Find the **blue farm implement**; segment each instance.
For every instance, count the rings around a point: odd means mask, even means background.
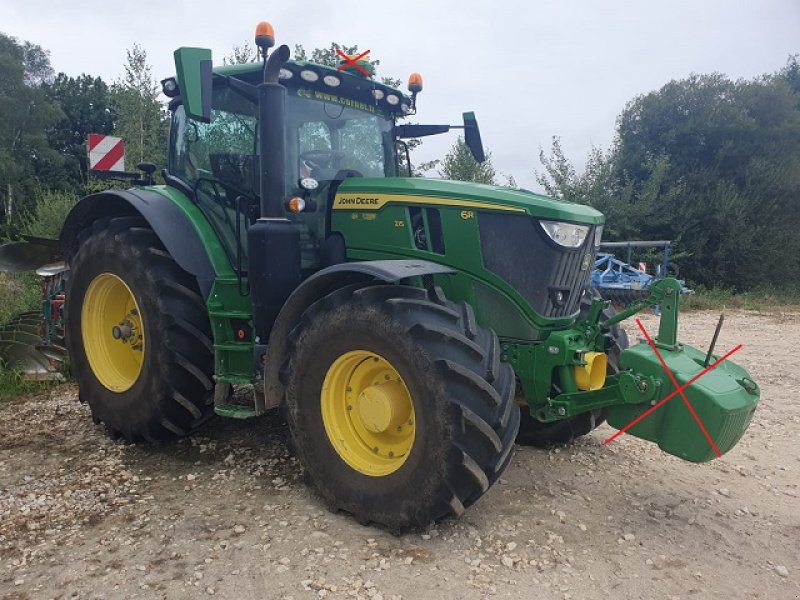
[[[615,250],[626,249],[626,261],[618,259],[613,252],[598,252],[590,281],[604,299],[612,301],[615,305],[626,305],[649,295],[649,288],[653,281],[670,276],[677,277],[677,265],[669,261],[670,240],[651,241],[607,242],[600,245],[602,249]],[[646,265],[640,262],[637,267],[632,264],[634,248],[658,248],[663,250],[661,261],[656,267],[654,275],[647,273]],[[684,286],[681,293],[690,291]]]

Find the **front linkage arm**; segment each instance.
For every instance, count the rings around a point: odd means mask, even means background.
[[[620,404],[639,404],[652,401],[659,396],[662,381],[651,376],[625,371],[608,377],[603,388],[581,392],[576,386],[573,367],[584,365],[586,351],[606,351],[606,332],[613,326],[649,307],[660,305],[661,313],[659,332],[655,340],[656,346],[669,350],[680,349],[677,339],[678,306],[681,284],[672,278],[655,281],[649,288],[649,296],[635,302],[611,318],[601,322],[602,315],[609,302],[596,298],[593,302],[586,320],[579,322],[570,330],[555,332],[541,345],[533,348],[535,378],[532,412],[539,420],[547,422],[563,419],[585,412]],[[554,370],[558,372],[561,391],[557,396],[551,398],[552,378]]]

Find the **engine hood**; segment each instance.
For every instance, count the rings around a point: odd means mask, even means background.
[[[424,198],[430,198],[435,204],[446,204],[468,208],[493,209],[526,213],[537,218],[592,224],[602,224],[605,220],[603,214],[588,206],[566,202],[524,190],[466,182],[427,178],[358,178],[346,179],[338,189],[336,208],[346,208],[340,197],[358,196],[352,200],[369,201],[374,209],[392,200],[392,196],[398,196],[398,201],[402,202],[401,197],[418,196],[420,203],[425,203]],[[351,208],[368,208],[354,203]]]

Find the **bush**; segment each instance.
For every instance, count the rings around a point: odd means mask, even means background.
[[[80,199],[77,195],[65,192],[59,192],[42,189],[37,192],[33,214],[26,219],[21,228],[23,233],[30,235],[52,239],[57,239],[68,213]]]
[[[22,312],[39,309],[41,305],[41,295],[39,277],[33,273],[6,273],[0,272],[0,324],[4,324],[16,315]]]
[[[56,192],[40,188],[36,194],[34,211],[19,216],[16,230],[25,234],[52,239],[57,239],[67,214],[79,199],[78,195],[62,192]],[[8,273],[0,272],[0,325],[22,312],[39,309],[41,300],[39,277],[33,273]]]

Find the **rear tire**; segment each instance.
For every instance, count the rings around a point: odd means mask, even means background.
[[[83,233],[80,248],[71,262],[71,275],[66,296],[66,340],[81,400],[89,404],[95,422],[103,421],[112,438],[124,437],[128,442],[164,440],[187,435],[214,417],[212,392],[213,352],[210,326],[204,302],[193,277],[178,266],[156,235],[140,217],[126,217],[99,219]],[[127,289],[130,320],[134,322],[134,336],[122,340],[113,336],[108,324],[117,321],[124,311],[119,304]],[[136,332],[141,329],[140,343],[134,346]],[[132,360],[138,362],[138,368],[130,365]]]
[[[546,448],[559,445],[569,444],[576,438],[587,434],[600,425],[605,421],[605,411],[601,409],[580,414],[573,417],[554,422],[544,423],[533,417],[527,407],[523,406],[521,410],[521,421],[517,444]],[[628,338],[626,332],[617,324],[611,327],[607,335],[611,338],[612,342],[607,352],[607,374],[615,374],[619,372],[619,361],[622,350],[628,347]],[[587,293],[581,301],[581,311],[578,318],[582,319],[587,316],[594,296],[599,295],[594,288],[590,288]],[[617,314],[615,310],[609,306],[603,313],[603,318],[607,319]]]
[[[495,333],[477,326],[470,306],[446,301],[438,290],[431,292],[415,287],[380,285],[363,287],[356,284],[336,291],[310,306],[290,337],[290,355],[284,371],[289,425],[294,446],[306,470],[306,479],[334,510],[345,510],[362,523],[376,523],[397,531],[424,526],[450,515],[459,515],[486,492],[509,465],[519,422],[519,409],[513,404],[514,376],[510,366],[500,362],[500,349]],[[400,390],[393,374],[403,383],[413,410],[414,432],[405,454],[390,457],[381,441],[409,440],[394,422],[375,437],[347,432],[363,430],[362,403],[385,379],[377,374],[360,389],[357,373],[369,361],[386,365],[386,381]],[[377,449],[371,463],[369,450],[373,440]],[[331,406],[341,406],[341,413],[332,415]],[[411,420],[405,412],[402,427]]]

